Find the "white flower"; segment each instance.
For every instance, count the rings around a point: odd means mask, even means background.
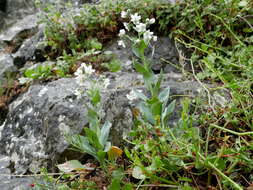
[[[118,45],[123,47],[124,49],[126,46],[123,40],[119,40],[118,43]]]
[[[140,39],[136,39],[135,41],[136,45],[138,42],[139,44],[141,40]]]
[[[91,68],[93,67],[90,65],[87,66],[86,64],[81,65],[83,66],[85,73],[85,74],[90,75],[95,72],[95,70]]]
[[[80,90],[78,89],[77,88],[74,92],[74,93],[77,97],[77,99],[80,99],[82,96],[82,94]]]
[[[145,32],[146,30],[146,24],[142,23],[139,23],[139,25],[138,23],[134,29],[139,33]]]
[[[138,24],[141,18],[140,14],[139,16],[138,13],[133,14],[135,15],[131,15],[131,22],[135,23],[133,24]]]
[[[88,65],[88,66],[84,63],[83,62],[79,68],[78,68],[74,74],[75,76],[80,77],[85,74],[88,75],[90,75],[94,73],[95,72],[94,68],[93,70],[91,65]]]
[[[119,37],[123,37],[126,33],[127,32],[123,29],[121,29],[119,35]]]
[[[146,21],[147,24],[154,24],[155,23],[155,19],[153,18],[151,19],[147,18]]]
[[[128,13],[129,12],[122,11],[121,13],[121,17],[124,18],[126,18]]]
[[[104,84],[104,86],[102,87],[107,88],[108,87],[110,83],[110,79],[106,78],[105,78],[103,82]]]
[[[74,74],[75,76],[79,76],[83,74],[83,70],[82,67],[79,67]]]
[[[153,36],[153,41],[157,41],[157,36]]]
[[[147,30],[143,35],[144,40],[145,42],[149,42],[153,37],[153,32],[150,32],[150,30]]]
[[[129,28],[129,24],[125,22],[123,24],[127,31],[131,30]]]
[[[138,97],[134,91],[133,89],[132,89],[129,94],[126,95],[127,99],[131,101],[132,101],[138,98]],[[141,90],[137,90],[139,92],[143,92]]]
[[[29,78],[22,77],[18,79],[20,84],[24,84],[33,80],[30,78]]]

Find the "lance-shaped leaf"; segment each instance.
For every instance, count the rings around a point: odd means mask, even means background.
[[[111,123],[107,121],[103,126],[101,130],[101,135],[100,133],[99,141],[101,145],[105,146],[108,138],[109,137],[110,129],[112,125]]]

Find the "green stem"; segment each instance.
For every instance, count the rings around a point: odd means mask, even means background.
[[[239,160],[237,159],[238,160],[234,161],[232,165],[227,169],[226,173],[231,173],[232,169],[238,164]]]
[[[253,135],[253,131],[247,132],[241,132],[243,133],[233,131],[229,129],[224,128],[214,124],[212,124],[209,126],[220,129],[221,130],[225,131],[238,136]]]
[[[230,178],[224,174],[224,173],[217,168],[209,161],[206,161],[206,160],[205,157],[198,152],[197,153],[204,162],[205,160],[207,164],[213,169],[223,178],[232,184],[235,189],[239,190],[243,190],[244,189],[240,186]]]
[[[202,42],[196,40],[187,35],[181,31],[179,30],[178,32],[192,41],[206,46],[210,48],[218,50],[226,54],[228,53],[226,52],[220,48],[215,47],[208,44],[206,44]]]
[[[234,37],[240,44],[240,45],[244,46],[244,44],[235,34],[228,25],[224,22],[222,18],[214,14],[210,13],[208,14],[220,20],[222,23],[227,29]]]
[[[210,134],[211,128],[209,127],[208,129],[206,141],[205,150],[205,155],[207,158],[208,150],[208,146]]]

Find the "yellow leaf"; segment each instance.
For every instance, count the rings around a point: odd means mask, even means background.
[[[113,159],[117,158],[121,156],[123,152],[121,149],[116,146],[112,146],[108,152],[107,152],[109,159]]]

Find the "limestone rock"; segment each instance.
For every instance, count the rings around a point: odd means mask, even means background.
[[[179,72],[174,67],[170,65],[163,61],[161,60],[164,59],[176,65],[180,63],[178,61],[179,57],[173,41],[170,38],[166,37],[159,37],[157,41],[152,44],[153,47],[149,47],[145,53],[147,57],[153,63],[152,68],[155,73],[160,73],[161,68],[162,69],[167,73],[174,72]],[[105,51],[111,51],[123,64],[123,71],[131,71],[132,69],[132,58],[134,55],[131,50],[131,45],[128,43],[126,43],[126,48],[119,47],[118,43],[116,42],[119,40],[115,40],[105,48]]]
[[[20,68],[21,67],[29,60],[34,60],[40,62],[45,61],[45,57],[43,55],[43,48],[44,48],[40,43],[44,38],[43,28],[39,32],[32,37],[24,41],[24,42],[15,54],[12,55],[14,60],[14,65],[15,65]]]
[[[19,47],[25,39],[31,36],[37,32],[37,16],[35,15],[29,15],[18,21],[12,27],[8,28],[9,29],[5,31],[0,34],[0,41],[2,41],[16,46],[14,47]]]
[[[72,134],[81,132],[83,127],[87,125],[87,111],[84,106],[84,102],[87,102],[87,98],[85,95],[82,99],[78,100],[74,92],[78,86],[74,78],[60,79],[44,85],[37,84],[30,87],[28,91],[9,105],[9,112],[6,120],[2,127],[0,138],[0,151],[10,156],[11,160],[14,164],[15,173],[24,173],[28,171],[37,171],[40,167],[45,166],[52,167],[66,149],[68,145],[64,138],[64,133]],[[122,137],[130,130],[133,123],[132,106],[126,97],[132,88],[143,88],[141,81],[141,76],[135,73],[122,73],[107,74],[107,78],[109,78],[111,82],[107,90],[102,93],[103,104],[105,113],[105,119],[111,121],[113,125],[111,132],[111,141],[116,145],[122,142]],[[171,86],[171,94],[197,93],[197,86],[195,82],[176,82],[172,75],[166,75],[164,86]],[[172,119],[173,121],[177,118],[175,114]]]
[[[13,59],[11,55],[9,54],[0,54],[0,83],[5,83],[7,78],[7,74],[9,73],[10,74],[13,72],[17,71],[17,69],[14,65],[13,63]]]
[[[10,169],[11,165],[11,161],[9,157],[4,155],[0,155],[0,189],[3,190],[23,189],[27,189],[29,188],[29,184],[31,184],[33,180],[30,178],[19,178],[11,177],[11,171]]]

